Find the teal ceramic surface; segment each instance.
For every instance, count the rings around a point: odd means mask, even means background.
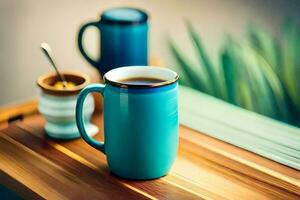
[[[132,8],[112,8],[103,12],[99,21],[94,22],[90,22],[82,26],[78,34],[78,46],[81,53],[85,59],[99,71],[101,75],[103,75],[110,70],[121,66],[144,65],[148,65],[148,25],[147,21],[148,17],[146,13],[138,9]],[[92,59],[86,52],[83,47],[83,39],[85,30],[90,27],[94,27],[98,29],[100,33],[100,45],[99,43],[100,54],[97,59]]]
[[[166,68],[150,67],[123,67],[109,71],[104,77],[106,84],[93,84],[88,86],[81,91],[78,98],[76,109],[76,118],[79,131],[85,141],[95,148],[106,154],[109,167],[112,173],[124,178],[133,179],[151,179],[160,177],[166,175],[170,169],[175,159],[178,145],[178,109],[177,90],[178,86],[177,81],[178,77],[176,73]],[[88,130],[85,129],[83,122],[83,103],[86,97],[91,92],[98,92],[102,94],[104,98],[104,143],[95,140],[88,136]],[[128,85],[117,82],[122,78],[141,77],[145,77],[162,79],[166,81],[151,85]]]

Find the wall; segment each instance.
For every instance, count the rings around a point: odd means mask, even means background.
[[[0,106],[18,102],[33,98],[39,92],[34,82],[39,75],[50,70],[49,64],[39,49],[40,42],[46,41],[52,46],[56,60],[60,67],[64,69],[76,69],[91,74],[96,73],[79,53],[76,42],[77,32],[81,24],[90,20],[99,20],[99,13],[108,8],[123,5],[143,8],[151,14],[150,54],[161,57],[166,65],[173,65],[166,44],[166,39],[170,37],[176,40],[192,59],[192,55],[188,54],[190,49],[184,26],[184,19],[190,19],[201,35],[210,54],[216,54],[226,32],[231,33],[242,39],[245,27],[249,21],[253,21],[278,34],[280,26],[283,17],[288,15],[299,19],[300,2],[296,0],[254,0],[250,1],[244,0],[229,0],[225,1],[217,0],[166,0],[162,1],[156,0],[115,1],[101,0],[66,0],[62,1],[56,0],[49,1],[23,0],[0,0]],[[86,32],[86,45],[93,55],[97,55],[97,33],[94,29]]]

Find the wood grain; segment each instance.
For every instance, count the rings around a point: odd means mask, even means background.
[[[18,181],[12,177],[7,174],[3,171],[0,170],[0,184],[2,184],[9,188],[14,190],[14,192],[19,194],[19,196],[21,196],[25,199],[33,199],[37,200],[44,199],[39,195],[31,190],[31,189],[27,187],[22,183]]]
[[[95,184],[96,179],[101,179],[101,181],[108,182],[112,182],[120,187],[128,188],[127,184],[139,191],[141,190],[143,194],[154,195],[155,198],[164,199],[168,198],[177,199],[195,199],[199,198],[199,196],[186,191],[182,189],[158,180],[159,181],[129,181],[123,180],[111,174],[108,169],[106,163],[104,155],[100,161],[98,155],[102,155],[98,152],[95,152],[93,160],[97,160],[95,164],[91,162],[79,154],[74,154],[72,150],[67,151],[63,145],[49,141],[44,137],[37,137],[29,132],[25,131],[26,135],[20,133],[25,130],[16,126],[12,126],[3,131],[6,135],[10,137],[19,142],[27,147],[29,147],[36,152],[58,164],[69,172],[73,174],[78,174],[81,180],[83,180],[89,184]],[[94,150],[88,146],[80,140],[77,140],[83,144],[72,145],[78,147],[79,150],[81,146],[87,146],[80,152],[84,152],[85,154],[89,153]],[[92,174],[89,176],[87,175]]]
[[[35,113],[37,113],[37,101],[38,100],[34,99],[33,100],[16,105],[11,105],[3,107],[0,108],[0,124],[2,123],[8,124],[8,122],[16,117],[20,116],[20,118],[24,118]],[[4,127],[3,125],[2,128]]]
[[[55,199],[69,199],[88,198],[105,199],[109,198],[118,199],[300,199],[300,172],[264,158],[252,153],[202,134],[183,126],[180,127],[180,143],[177,159],[169,175],[159,179],[148,181],[128,181],[115,176],[109,172],[104,155],[89,146],[81,139],[70,141],[56,141],[50,140],[45,136],[43,128],[45,121],[40,115],[33,115],[8,127],[0,132],[0,168],[4,174],[11,177],[19,183],[17,187],[24,187],[23,191],[31,190],[35,194],[42,198]],[[99,134],[96,135],[96,139],[103,140],[103,127],[102,116],[97,115],[92,119],[100,128]],[[26,198],[24,192],[19,194]],[[7,187],[13,187],[12,183]]]

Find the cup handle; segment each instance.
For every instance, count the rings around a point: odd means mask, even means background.
[[[81,27],[78,34],[78,38],[77,40],[79,49],[84,58],[92,65],[95,67],[97,67],[98,63],[99,63],[100,59],[97,61],[96,61],[91,58],[90,57],[86,52],[83,47],[83,36],[86,29],[90,26],[94,26],[100,30],[99,25],[98,27],[99,22],[90,22],[86,24]]]
[[[84,123],[83,116],[84,118],[83,111],[83,107],[84,101],[88,94],[92,92],[97,92],[101,94],[102,96],[104,95],[104,91],[105,85],[101,84],[91,84],[86,87],[80,92],[77,100],[76,109],[76,121],[79,132],[82,138],[90,145],[96,149],[99,150],[105,154],[105,147],[104,142],[101,142],[96,140],[89,136],[88,135],[85,128]]]

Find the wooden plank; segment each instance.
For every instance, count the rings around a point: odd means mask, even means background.
[[[104,177],[99,177],[99,174],[93,173],[90,171],[86,170],[85,166],[80,166],[69,159],[65,159],[61,154],[49,151],[48,154],[52,154],[55,159],[51,160],[30,149],[24,145],[4,134],[2,134],[0,138],[0,148],[1,152],[0,157],[0,169],[28,187],[41,196],[41,197],[49,199],[74,199],[75,197],[81,199],[95,199],[93,198],[102,199],[106,199],[110,198],[119,199],[126,199],[126,197],[134,199],[150,199],[142,195],[126,188],[115,184],[110,181],[99,181]]]
[[[35,100],[33,100],[16,105],[11,105],[0,108],[0,123],[6,122],[9,121],[9,120],[19,116],[19,117],[23,118],[30,115],[37,113],[37,100],[33,99]]]
[[[195,131],[186,127],[182,127],[185,134],[181,136],[181,139],[190,143],[189,145],[194,145],[194,148],[199,147],[209,149],[214,155],[205,155],[206,159],[211,159],[219,162],[233,169],[242,168],[245,172],[250,174],[254,178],[264,181],[268,181],[269,184],[273,184],[280,187],[293,191],[298,194],[300,194],[300,174],[298,170],[288,167],[271,160],[262,157],[258,155],[248,151],[244,150],[232,145],[222,142],[218,140],[212,140],[212,138],[203,134],[195,134],[194,135]],[[200,150],[192,152],[200,155]],[[219,161],[220,158],[227,159],[222,162]],[[228,164],[233,163],[231,166]],[[253,174],[251,173],[256,172]]]
[[[175,191],[183,191],[195,195],[199,198],[212,199],[225,199],[213,192],[210,192],[202,188],[191,185],[191,181],[187,181],[181,178],[175,178],[169,179],[168,177],[174,175],[170,174],[169,176],[153,181],[149,182],[134,182],[130,181],[122,180],[134,187],[149,193],[153,195],[159,195],[155,194],[160,191],[164,191],[164,193],[160,194],[160,199],[164,197],[168,198],[176,199],[176,197],[182,197]],[[106,167],[106,163],[105,156],[96,150],[87,145],[83,140],[77,140],[72,142],[65,142],[53,143],[49,141],[55,147],[61,149],[65,153],[70,154],[68,151],[75,153],[81,157],[86,159],[85,163],[93,163],[87,165],[102,166],[99,168]],[[43,138],[44,132],[40,129],[42,126],[33,130],[29,128],[24,127],[24,124],[33,124],[29,120],[25,120],[20,126],[26,129],[31,133],[34,133],[35,135]],[[44,121],[39,117],[35,118],[34,116],[33,120],[36,124],[40,124],[36,122]],[[96,136],[96,139],[102,139],[102,134]],[[101,118],[95,121],[101,122]],[[101,124],[100,122],[99,126],[102,131]]]
[[[0,133],[0,169],[4,178],[14,180],[18,183],[16,187],[20,187],[20,194],[25,198],[24,191],[32,190],[32,195],[37,194],[41,197],[65,198],[82,197],[95,197],[100,198],[111,197],[110,192],[117,190],[117,195],[113,198],[164,199],[300,199],[300,191],[299,186],[300,175],[298,171],[239,148],[205,135],[183,126],[180,127],[180,144],[177,159],[169,175],[157,180],[147,181],[129,181],[118,178],[109,173],[104,155],[89,146],[81,139],[70,141],[52,141],[45,137],[43,129],[45,121],[40,115],[33,115],[12,125]],[[100,127],[100,131],[95,138],[103,140],[103,126],[102,117],[97,115],[92,120]],[[82,192],[82,188],[87,188],[87,194]],[[77,192],[67,193],[71,190]]]
[[[211,191],[218,191],[218,194],[225,197],[230,197],[229,200],[237,196],[241,199],[294,199],[300,197],[292,191],[287,191],[283,188],[277,187],[260,179],[253,178],[253,174],[257,175],[255,171],[251,173],[237,163],[232,161],[228,160],[202,148],[197,146],[192,143],[181,140],[182,146],[185,150],[179,150],[179,158],[184,159],[179,166],[175,165],[173,171],[188,179],[192,179],[197,181],[199,185]],[[230,166],[236,166],[234,168]]]
[[[31,190],[31,189],[27,187],[22,183],[5,173],[4,171],[0,170],[0,184],[4,185],[8,188],[9,188],[17,194],[25,199],[33,199],[37,200],[44,199],[39,195]]]
[[[96,185],[102,184],[101,187],[102,188],[107,185],[109,185],[102,193],[106,191],[108,193],[114,192],[115,194],[114,188],[118,188],[120,190],[125,188],[127,192],[126,198],[130,198],[129,194],[132,192],[142,194],[148,198],[155,199],[157,198],[162,199],[166,199],[170,198],[175,199],[199,199],[199,196],[192,193],[186,191],[180,188],[169,185],[159,181],[129,181],[120,179],[110,174],[106,164],[104,162],[100,165],[88,164],[87,165],[88,161],[83,161],[77,157],[72,156],[72,154],[68,154],[64,153],[58,148],[54,148],[56,145],[50,145],[51,141],[43,140],[28,133],[25,135],[23,130],[18,127],[14,126],[10,126],[9,128],[3,131],[6,135],[44,157],[52,161],[70,173],[75,174],[83,181],[84,181],[89,185]],[[147,187],[141,187],[146,185],[146,183]]]
[[[245,155],[252,159],[256,158],[258,162],[262,160],[268,163],[271,168],[275,166],[279,171],[289,177],[299,176],[299,172],[241,149],[209,137],[198,133],[190,129],[180,126],[180,144],[179,155],[171,173],[157,182],[161,181],[197,195],[206,199],[219,199],[234,198],[238,196],[244,199],[266,199],[270,198],[283,199],[294,199],[299,197],[299,188],[291,184],[283,184],[278,180],[268,174],[261,177],[260,171],[255,168],[253,169],[238,162],[241,160],[232,159],[232,156],[218,154],[213,150],[216,148],[225,148],[227,152],[231,152],[235,155],[238,152],[242,152],[240,159]],[[73,153],[86,160],[96,166],[106,166],[105,156],[87,145],[81,139],[69,142],[52,143],[57,147],[62,146],[64,154],[68,151]],[[41,117],[36,116],[31,119],[24,120],[24,122],[18,125],[38,137],[43,138],[44,133],[42,129],[44,121]],[[133,186],[143,190],[143,189],[152,187],[151,184],[129,183]],[[102,118],[98,116],[94,120],[100,128],[100,132],[102,133]],[[98,139],[103,139],[102,134],[95,136]],[[151,193],[151,189],[147,192]],[[215,147],[212,150],[211,146]],[[33,126],[33,120],[35,123]],[[275,183],[271,182],[275,180]]]
[[[43,126],[44,120],[40,117],[31,117],[35,123],[34,128],[30,128],[31,120],[26,120],[19,125],[19,127],[23,128],[36,136],[41,138],[58,150],[78,160],[96,170],[103,168],[107,169],[106,159],[105,155],[96,150],[88,145],[82,140],[69,141],[61,142],[54,142],[47,140],[44,136]],[[196,192],[191,191],[188,189],[179,188],[159,180],[142,182],[140,181],[136,182],[119,179],[116,180],[121,182],[121,184],[125,184],[130,187],[133,187],[155,196],[160,198],[158,199],[164,199],[173,198],[171,199],[186,198],[193,199],[197,195],[197,199],[204,196]],[[93,122],[97,123],[100,128],[100,132],[103,133],[103,126],[100,116],[93,118]],[[103,140],[103,134],[97,134],[96,139]],[[194,195],[185,195],[191,193]],[[117,178],[116,176],[112,178]]]
[[[181,192],[190,193],[200,198],[210,199],[211,198],[216,199],[217,195],[214,194],[198,187],[191,186],[189,181],[188,183],[185,179],[172,179],[177,181],[171,181],[165,177],[160,179],[149,182],[136,182],[123,180],[121,181],[134,187],[144,191],[155,196],[159,195],[159,199],[164,198],[168,199],[187,198],[182,196]],[[61,142],[55,142],[47,141],[56,148],[60,149],[64,153],[70,155],[71,153],[78,157],[82,158],[86,160],[84,163],[90,163],[86,165],[103,166],[107,167],[105,155],[86,144],[83,140],[79,139],[80,140]],[[33,116],[32,119],[28,119],[18,125],[26,130],[31,133],[37,136],[45,139],[44,134],[43,127],[44,121],[41,117],[37,116]],[[98,133],[95,138],[99,140],[103,140],[103,123],[102,116],[98,115],[93,118],[93,122],[97,124],[100,129],[99,135]],[[165,192],[158,194],[156,193],[161,191]],[[34,126],[31,125],[34,120]],[[223,198],[217,198],[220,199],[225,199]],[[189,187],[182,186],[184,185]]]

